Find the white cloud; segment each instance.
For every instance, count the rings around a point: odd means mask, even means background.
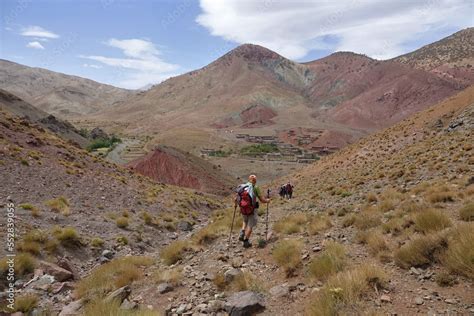
[[[349,0],[331,1],[327,0],[301,1],[266,0],[261,2],[244,0],[200,0],[200,5],[203,12],[195,20],[209,30],[211,34],[236,43],[252,43],[261,45],[276,51],[286,57],[296,59],[304,57],[310,50],[318,49],[346,50],[366,54],[372,57],[382,59],[390,58],[406,52],[408,43],[422,39],[424,35],[433,33],[440,29],[458,29],[471,26],[473,4],[472,0],[424,0],[402,1],[378,0]]]
[[[106,45],[120,49],[125,57],[123,58],[112,57],[97,55],[80,55],[79,57],[95,61],[111,67],[116,67],[120,70],[120,77],[124,77],[117,85],[127,88],[137,89],[149,84],[156,84],[172,76],[176,75],[178,70],[180,70],[180,66],[175,64],[167,63],[160,57],[160,53],[153,42],[147,40],[137,39],[127,39],[121,40],[113,38],[105,42]]]
[[[88,68],[100,69],[104,67],[103,66],[94,64],[89,64],[85,63],[81,66]]]
[[[35,49],[39,49],[43,50],[45,49],[43,45],[37,41],[32,41],[34,42],[29,42],[26,46],[26,47]]]
[[[51,39],[55,39],[60,37],[59,35],[45,29],[39,26],[29,26],[24,28],[23,28],[20,34],[23,36],[32,37]]]

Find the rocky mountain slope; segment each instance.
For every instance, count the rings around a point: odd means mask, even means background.
[[[0,89],[0,109],[19,117],[28,119],[30,121],[38,124],[54,133],[62,138],[78,145],[83,148],[85,148],[89,142],[89,140],[80,135],[78,130],[68,122],[59,119],[37,108],[8,92]]]
[[[15,209],[16,286],[18,300],[15,308],[23,311],[31,300],[48,315],[53,315],[74,299],[73,290],[75,283],[89,273],[91,269],[116,257],[121,257],[132,254],[139,255],[159,248],[178,236],[201,225],[212,210],[220,207],[220,202],[213,196],[194,191],[154,182],[149,179],[95,157],[63,140],[32,121],[9,114],[1,110],[0,115],[0,144],[1,204],[3,209],[12,202]],[[0,249],[0,272],[4,277],[8,270],[6,263],[6,247]],[[2,241],[7,239],[7,217],[3,216],[0,222]],[[1,310],[11,314],[6,308],[5,296],[1,296]],[[7,287],[3,276],[0,285],[2,292]]]
[[[457,32],[450,36],[434,43],[425,46],[413,52],[394,58],[394,61],[406,64],[419,69],[423,69],[431,72],[440,77],[452,79],[462,84],[472,84],[474,77],[474,28],[471,27]]]
[[[113,106],[121,102],[125,98],[132,94],[133,92],[79,77],[64,74],[39,68],[30,67],[5,60],[0,60],[0,88],[16,95],[29,103],[50,114],[56,115],[61,118],[76,118],[85,114],[90,114],[102,109]]]
[[[225,172],[204,159],[198,157],[171,147],[163,146],[159,146],[149,153],[142,157],[127,164],[127,166],[134,171],[151,178],[158,182],[196,189],[197,190],[217,195],[228,195],[236,185],[235,179]]]

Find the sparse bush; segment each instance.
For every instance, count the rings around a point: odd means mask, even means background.
[[[116,238],[116,243],[119,245],[124,246],[128,244],[129,242],[127,238],[128,237],[126,237],[122,235],[117,237]]]
[[[416,230],[425,233],[441,230],[451,226],[451,222],[449,218],[442,211],[434,209],[428,209],[416,215],[414,219],[415,227]]]
[[[376,194],[372,192],[369,192],[366,196],[366,201],[369,203],[374,203],[378,201]]]
[[[19,253],[14,257],[15,269],[15,273],[16,277],[20,277],[28,274],[33,272],[36,266],[36,259],[31,255],[27,253]],[[7,258],[3,258],[0,262],[0,275],[6,275],[9,268]]]
[[[222,291],[226,289],[227,284],[225,280],[225,277],[223,273],[218,273],[214,276],[213,281],[214,285],[216,286],[218,290]]]
[[[356,312],[359,306],[361,297],[372,289],[376,289],[385,288],[387,281],[387,277],[384,271],[378,267],[370,265],[364,265],[352,270],[344,272],[340,272],[329,279],[323,289],[317,294],[308,307],[308,314],[312,316],[344,315],[349,314],[361,314]]]
[[[100,248],[104,245],[104,241],[100,238],[98,237],[91,239],[91,246],[95,248]]]
[[[442,287],[446,287],[453,286],[457,282],[455,277],[450,274],[446,272],[441,272],[436,275],[435,280],[438,285]]]
[[[45,203],[53,212],[60,213],[65,216],[71,215],[70,214],[70,205],[68,199],[62,196],[60,196],[60,197],[46,201]]]
[[[274,224],[273,229],[277,232],[287,234],[292,234],[300,232],[302,227],[306,223],[308,219],[307,215],[301,212],[295,212],[297,213],[290,214],[284,217],[279,220]]]
[[[349,214],[345,215],[342,221],[342,226],[344,227],[348,227],[354,225],[356,219],[356,215],[354,214]]]
[[[436,191],[432,191],[426,195],[427,200],[432,203],[442,203],[453,202],[455,198],[455,193],[454,193],[450,191],[438,191],[434,190]]]
[[[317,215],[315,216],[311,216],[308,223],[308,230],[311,235],[314,235],[326,230],[332,226],[331,222],[328,216],[322,215]]]
[[[120,217],[116,219],[116,223],[117,227],[122,228],[120,229],[124,229],[128,227],[129,226],[129,222],[127,217]]]
[[[395,263],[402,268],[406,268],[422,266],[433,262],[438,259],[440,253],[447,247],[445,235],[437,234],[429,234],[431,235],[421,236],[410,241],[395,252]]]
[[[236,276],[231,282],[228,286],[228,287],[234,291],[244,291],[248,290],[261,293],[265,292],[265,289],[261,280],[258,280],[255,276],[248,272],[243,272],[243,273]]]
[[[365,230],[381,225],[382,221],[381,220],[381,214],[375,210],[369,209],[369,210],[362,212],[357,215],[354,223],[355,227],[361,230]]]
[[[383,236],[380,232],[376,232],[372,234],[370,234],[367,238],[367,248],[368,246],[370,252],[374,255],[376,255],[381,252],[388,249],[388,247],[386,242]]]
[[[308,271],[310,275],[318,279],[325,279],[331,275],[342,270],[346,264],[346,257],[344,245],[331,241],[326,244],[325,250],[317,257],[312,260],[309,266]]]
[[[152,264],[152,259],[148,257],[136,256],[128,256],[113,260],[93,270],[90,275],[80,280],[77,284],[75,294],[78,298],[93,299],[99,299],[105,296],[107,293],[116,289],[130,284],[134,281],[140,279],[143,275],[140,267],[148,266]]]
[[[163,260],[165,264],[169,265],[173,264],[182,259],[183,254],[189,247],[189,243],[186,241],[182,240],[178,240],[178,241],[173,242],[161,250],[160,255],[161,259]]]
[[[38,305],[38,298],[36,295],[32,294],[26,294],[16,298],[15,301],[14,308],[16,312],[29,313]]]
[[[81,244],[79,236],[77,233],[76,229],[72,227],[64,227],[64,228],[57,230],[56,229],[55,235],[59,242],[65,247],[73,247],[80,246]]]
[[[39,255],[41,251],[41,247],[40,244],[34,241],[30,241],[22,240],[23,241],[17,243],[16,247],[18,251],[29,253],[33,255]]]
[[[474,221],[474,202],[470,202],[464,206],[459,210],[459,213],[461,220],[466,221]]]
[[[287,240],[283,240],[278,242],[275,246],[272,254],[274,259],[281,268],[282,266],[285,272],[286,272],[287,276],[291,276],[301,262],[301,257],[302,243],[295,239],[291,239]]]
[[[448,241],[448,249],[444,258],[443,261],[450,271],[463,275],[474,281],[474,223],[465,223],[457,226],[452,235]]]
[[[151,216],[148,212],[144,211],[142,214],[142,217],[146,225],[152,225],[153,223],[153,219],[152,214]]]

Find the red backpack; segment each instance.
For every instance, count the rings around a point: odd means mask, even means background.
[[[241,184],[237,189],[237,202],[240,208],[241,213],[244,215],[250,215],[254,212],[255,206],[255,200],[254,202],[249,192],[249,185],[245,184]]]

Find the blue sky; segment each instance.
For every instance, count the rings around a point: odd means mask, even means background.
[[[322,57],[339,50],[359,52],[380,59],[387,59],[412,50],[464,28],[473,26],[473,0],[415,0],[387,1],[378,0],[304,1],[263,0],[259,1],[241,0],[157,0],[153,1],[107,0],[2,0],[0,4],[0,58],[28,65],[79,76],[122,87],[135,89],[204,66],[242,43],[260,44],[296,61],[307,61]]]

